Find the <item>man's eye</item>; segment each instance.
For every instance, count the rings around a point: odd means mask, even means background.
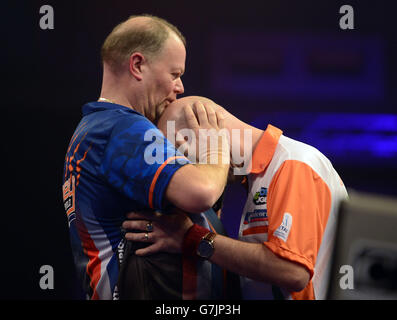
[[[172,73],[173,78],[176,79],[180,77],[180,73]]]

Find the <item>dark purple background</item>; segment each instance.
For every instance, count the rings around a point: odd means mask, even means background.
[[[45,299],[60,299],[81,297],[75,281],[66,220],[61,201],[61,179],[65,149],[80,118],[80,108],[84,103],[98,98],[101,82],[100,47],[105,37],[116,24],[133,14],[150,13],[167,19],[178,27],[188,39],[186,73],[183,78],[186,95],[201,95],[210,97],[243,120],[263,128],[270,122],[284,130],[284,134],[315,146],[329,157],[349,188],[397,196],[397,81],[396,62],[397,46],[395,10],[391,1],[259,1],[219,1],[51,1],[9,2],[2,11],[3,32],[3,87],[1,99],[3,108],[3,152],[6,159],[3,172],[3,182],[7,188],[2,223],[3,251],[5,281],[2,286],[2,298]],[[240,186],[230,186],[226,195],[223,219],[230,235],[235,238],[245,196]],[[52,265],[55,272],[55,290],[45,292],[39,288],[39,267],[46,264]],[[351,4],[355,11],[355,30],[339,29],[339,9],[342,4]],[[52,5],[55,12],[55,30],[39,29],[39,8],[46,4]]]

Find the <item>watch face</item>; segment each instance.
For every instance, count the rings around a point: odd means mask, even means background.
[[[205,240],[204,240],[200,241],[200,242],[197,250],[199,255],[204,258],[209,258],[212,254],[214,250],[213,246],[207,241]]]

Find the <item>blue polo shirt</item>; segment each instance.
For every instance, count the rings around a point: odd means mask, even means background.
[[[171,178],[176,171],[189,162],[164,136],[149,120],[139,113],[122,105],[104,102],[92,102],[83,106],[83,116],[72,137],[66,154],[63,181],[63,200],[68,219],[72,249],[78,272],[88,297],[92,299],[111,299],[118,276],[117,248],[122,238],[120,227],[125,218],[126,213],[147,208],[162,210],[164,205],[164,193]]]

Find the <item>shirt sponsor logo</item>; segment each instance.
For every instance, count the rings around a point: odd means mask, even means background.
[[[75,218],[75,179],[74,175],[70,175],[70,179],[66,180],[62,187],[63,191],[63,196],[64,206],[68,219],[69,227],[71,223]]]
[[[266,204],[266,200],[267,194],[268,189],[263,187],[261,187],[260,191],[256,192],[254,196],[253,201],[255,205],[261,205]]]
[[[275,236],[279,238],[285,242],[287,241],[292,225],[292,216],[291,214],[286,212],[285,214],[284,212],[283,220],[280,226],[275,230],[274,235]]]
[[[254,211],[246,213],[243,224],[244,225],[246,229],[243,230],[242,235],[243,236],[258,234],[266,234],[268,231],[268,222],[267,209],[255,209]]]
[[[244,219],[244,225],[246,225],[253,222],[267,221],[268,218],[267,213],[267,209],[255,209],[255,210],[251,212],[247,212]]]

